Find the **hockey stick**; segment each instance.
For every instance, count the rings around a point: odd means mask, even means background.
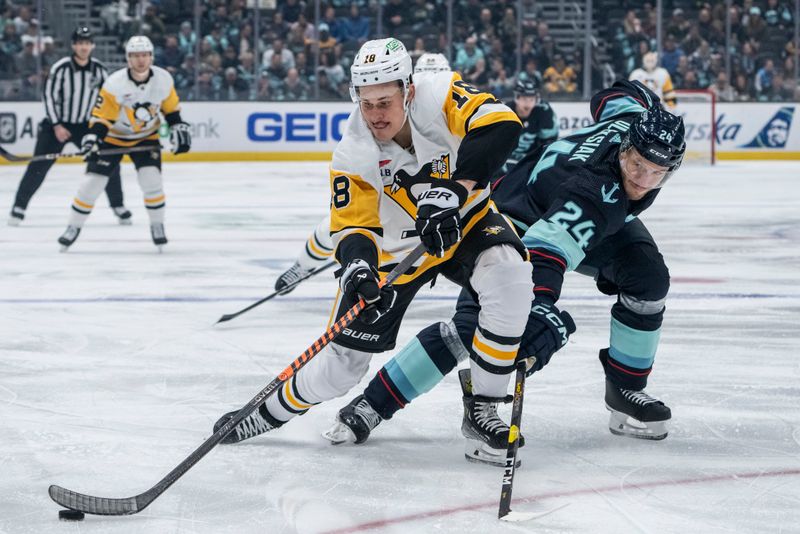
[[[54,485],[49,486],[49,494],[52,500],[65,508],[91,514],[119,516],[135,514],[142,511],[163,493],[230,433],[242,421],[260,406],[268,397],[318,353],[350,324],[351,324],[366,306],[365,300],[361,299],[321,335],[302,355],[297,358],[221,427],[208,438],[193,452],[154,486],[141,494],[126,498],[105,498],[82,494]],[[391,283],[410,268],[416,260],[422,256],[425,250],[424,246],[421,242],[380,282],[381,287]]]
[[[11,162],[32,162],[48,160],[52,160],[64,157],[85,156],[82,152],[64,153],[55,153],[32,156],[18,156],[10,153],[0,146],[0,156]],[[100,150],[95,154],[98,156],[126,154],[137,152],[151,151],[155,149],[160,148],[155,145],[141,145],[137,146]]]
[[[293,289],[303,281],[335,265],[336,261],[329,261],[296,280],[280,290],[276,291],[256,302],[235,313],[222,315],[216,324],[229,321],[254,308],[289,290]]]
[[[509,521],[523,521],[535,518],[540,515],[521,512],[512,512],[510,506],[519,445],[519,439],[524,393],[524,387],[527,367],[525,358],[517,363],[508,447],[502,483],[498,517],[502,520]],[[534,361],[536,357],[531,357]]]

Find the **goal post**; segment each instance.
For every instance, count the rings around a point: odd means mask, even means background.
[[[683,117],[686,131],[687,150],[684,159],[684,163],[714,165],[716,161],[716,137],[715,133],[716,117],[716,96],[712,91],[699,89],[695,90],[680,89],[675,91],[677,102],[674,107],[666,107],[670,112]]]

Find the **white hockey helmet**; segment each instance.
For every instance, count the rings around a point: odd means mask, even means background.
[[[153,44],[148,37],[141,35],[137,35],[131,37],[127,42],[125,48],[126,58],[132,53],[143,52],[153,54],[154,50]]]
[[[361,47],[355,57],[350,69],[351,73],[351,82],[350,91],[353,102],[358,104],[358,94],[357,89],[364,86],[375,85],[393,81],[400,81],[403,85],[403,92],[404,98],[407,93],[411,78],[412,70],[412,61],[403,43],[395,38],[387,38],[368,41]]]
[[[440,53],[424,53],[418,58],[414,69],[414,73],[429,72],[439,72],[450,71],[451,67],[446,57]]]

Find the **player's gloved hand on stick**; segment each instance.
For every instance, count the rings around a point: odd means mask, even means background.
[[[93,161],[98,158],[99,144],[99,140],[97,135],[93,133],[87,133],[82,137],[80,147],[80,152],[84,157],[84,161]]]
[[[170,126],[170,141],[172,145],[172,150],[173,154],[179,154],[188,152],[191,147],[191,132],[189,124],[184,122],[180,122]]]
[[[461,222],[459,212],[459,208],[466,202],[468,195],[467,189],[456,181],[443,179],[434,179],[431,188],[420,195],[417,204],[417,212],[416,227],[421,240],[429,254],[443,257],[446,251],[461,240]]]
[[[396,292],[391,284],[379,287],[380,278],[377,269],[360,258],[352,261],[343,269],[340,280],[340,287],[344,295],[343,301],[351,307],[362,297],[368,305],[359,315],[359,319],[366,324],[373,324],[390,310],[396,300]]]
[[[553,354],[565,345],[570,335],[576,331],[576,326],[569,312],[559,310],[552,299],[537,297],[532,305],[527,324],[518,355],[518,359],[536,356],[536,361],[527,370],[526,377],[541,369],[548,363]]]

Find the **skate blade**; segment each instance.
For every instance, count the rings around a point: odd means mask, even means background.
[[[561,509],[568,506],[568,503],[549,510],[541,512],[528,512],[510,511],[505,515],[499,518],[501,521],[516,522],[523,522],[541,518]]]
[[[128,219],[118,219],[118,224],[122,226],[130,226],[132,225],[132,221],[129,217]]]
[[[346,443],[355,443],[356,437],[350,428],[339,422],[338,422],[326,431],[322,433],[322,436],[334,445],[338,445]]]
[[[68,251],[69,247],[68,245],[61,245],[59,251],[60,253],[64,253]]]
[[[11,217],[8,221],[8,226],[15,227],[19,227],[22,221],[22,220],[15,217]]]
[[[156,245],[157,250],[159,254],[163,254],[163,245]]]
[[[498,450],[489,448],[482,442],[468,439],[465,448],[465,457],[469,462],[494,466],[504,468],[506,464],[506,450]],[[515,467],[518,468],[521,466],[521,459],[517,457]]]
[[[621,412],[615,411],[609,408],[610,412],[609,423],[609,431],[615,435],[650,440],[662,440],[666,438],[668,434],[666,426],[666,421],[660,421],[646,422],[640,421]]]

